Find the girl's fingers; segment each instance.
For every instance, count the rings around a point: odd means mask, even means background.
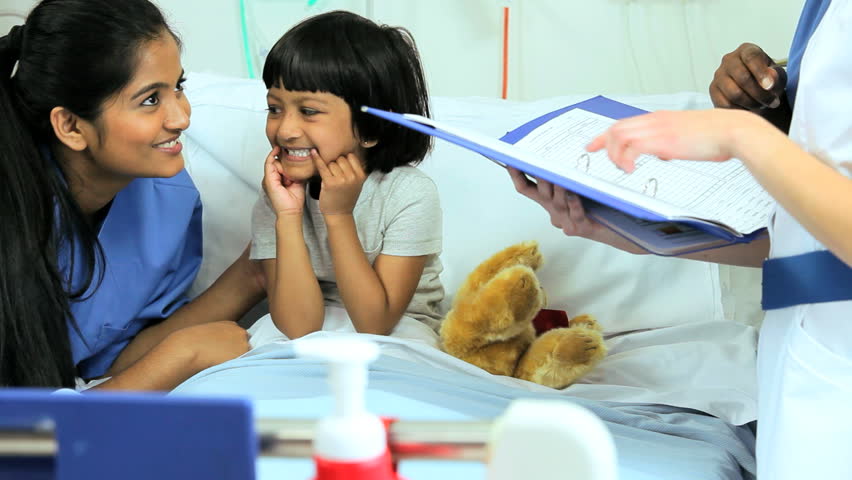
[[[364,169],[361,161],[359,157],[353,153],[349,153],[346,157],[352,172],[354,173],[357,178],[362,178],[366,176],[366,173]]]
[[[310,153],[313,160],[315,166],[320,174],[321,178],[325,179],[326,178],[331,175],[325,162],[319,154],[315,148],[312,148]]]
[[[275,148],[267,156],[265,160],[264,167],[264,174],[263,183],[271,182],[273,178],[280,173],[276,164],[275,155]]]
[[[264,170],[269,173],[278,171],[277,164],[281,163],[277,161],[277,157],[280,151],[279,147],[275,145],[267,156],[264,163]]]
[[[276,145],[272,149],[266,158],[266,163],[273,163],[277,161],[278,160],[278,156],[280,153],[280,147]]]
[[[346,174],[343,170],[342,166],[336,161],[327,163],[327,169],[332,177],[337,177],[341,179],[345,179],[347,178]]]
[[[357,175],[354,169],[353,164],[351,157],[354,155],[349,154],[348,155],[339,157],[333,164],[338,168],[341,173],[343,179],[348,182],[355,180]]]

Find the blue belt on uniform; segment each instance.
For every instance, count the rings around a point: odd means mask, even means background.
[[[817,251],[799,255],[769,259],[763,263],[762,298],[762,309],[767,310],[784,308],[797,305],[839,301],[852,300],[852,268],[829,251]]]

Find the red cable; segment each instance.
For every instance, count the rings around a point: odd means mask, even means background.
[[[502,87],[502,99],[507,99],[508,75],[508,51],[509,45],[508,41],[509,31],[509,7],[505,6],[503,9],[503,42]]]

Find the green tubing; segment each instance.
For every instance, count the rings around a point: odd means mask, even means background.
[[[249,78],[255,78],[255,71],[253,61],[253,56],[249,45],[247,21],[246,2],[245,0],[240,0],[239,4],[240,8],[240,13],[242,37],[247,68]]]
[[[240,0],[239,2],[241,26],[241,31],[247,70],[249,78],[255,78],[255,70],[249,42],[248,34],[247,15],[246,0]],[[308,0],[307,5],[310,7],[314,6],[318,0]]]

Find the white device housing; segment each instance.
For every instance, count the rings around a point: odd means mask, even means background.
[[[387,433],[381,418],[365,410],[365,395],[367,379],[367,365],[378,356],[379,350],[376,344],[365,339],[348,337],[310,339],[294,342],[294,348],[299,356],[327,360],[329,367],[329,385],[335,400],[333,413],[317,422],[313,443],[314,454],[327,460],[346,461],[371,460],[383,454],[387,448]]]
[[[487,480],[508,480],[527,479],[544,480],[572,478],[587,480],[617,480],[617,462],[614,442],[608,429],[600,419],[586,408],[564,401],[523,399],[514,401],[496,421],[492,433],[492,439],[489,443],[491,451],[487,469]]]

